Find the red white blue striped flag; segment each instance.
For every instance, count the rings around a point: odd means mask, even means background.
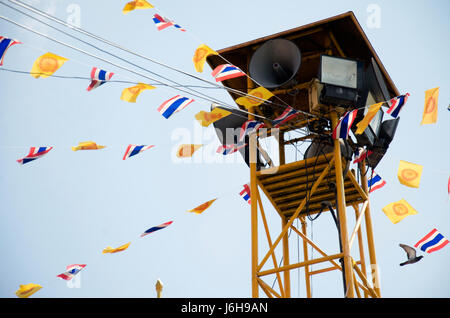
[[[27,156],[21,159],[18,159],[17,162],[23,165],[24,164],[25,164],[41,157],[48,153],[54,147],[30,147],[30,150]]]
[[[373,170],[372,178],[368,180],[368,184],[369,192],[370,193],[384,186],[387,183],[374,171]]]
[[[140,153],[144,151],[153,147],[155,146],[153,145],[148,145],[150,146],[144,145],[134,145],[130,144],[127,148],[123,158],[123,160],[125,160],[130,157]]]
[[[86,267],[86,264],[71,264],[73,265],[68,265],[66,268],[66,272],[63,273],[56,276],[66,281],[70,280],[77,274],[85,267]]]
[[[102,85],[107,81],[109,81],[114,74],[115,73],[105,71],[95,67],[91,70],[91,82],[86,91],[90,91]]]
[[[245,184],[244,187],[244,189],[240,192],[240,196],[249,204],[251,204],[251,197],[250,188],[249,184]]]
[[[448,240],[439,232],[435,229],[433,229],[433,230],[420,240],[414,245],[417,248],[419,248],[423,251],[429,253],[442,249],[443,247],[449,243],[449,240]]]
[[[181,95],[177,95],[166,101],[157,109],[160,113],[161,115],[167,119],[173,114],[182,110],[188,106],[188,105],[194,101],[195,100],[190,98],[179,96]]]
[[[143,237],[150,234],[154,232],[162,229],[167,227],[168,226],[173,223],[173,221],[169,221],[169,222],[164,223],[160,225],[153,227],[147,230],[139,236],[142,237]]]
[[[361,147],[358,147],[355,152],[355,157],[353,163],[358,163],[364,160],[365,158],[371,154],[372,154],[372,151],[365,149]]]
[[[357,114],[357,110],[352,110],[354,111],[349,111],[344,114],[339,121],[338,124],[333,131],[332,136],[333,139],[341,139],[339,138],[346,140],[348,136],[351,127],[355,119]]]
[[[181,31],[185,32],[186,30],[179,25],[174,23],[174,22],[166,18],[164,18],[157,14],[154,14],[153,19],[154,22],[158,30],[160,31],[164,29],[173,25],[174,27],[179,29]]]
[[[216,152],[221,154],[226,155],[234,153],[240,149],[246,146],[248,144],[242,143],[237,143],[239,144],[225,145],[220,145],[217,150]]]
[[[224,64],[217,66],[211,73],[217,82],[246,75],[246,74],[239,69],[239,68],[233,65],[229,64]]]
[[[389,101],[388,102],[389,108],[387,111],[387,113],[391,115],[392,117],[397,118],[402,108],[405,104],[407,100],[410,95],[409,93],[395,97]]]
[[[241,142],[243,141],[245,136],[253,132],[254,131],[256,131],[261,128],[265,127],[265,124],[262,122],[257,121],[253,120],[248,120],[242,125],[240,133],[239,142]]]
[[[0,36],[0,66],[3,65],[4,55],[5,57],[6,52],[12,45],[17,44],[21,44],[21,42],[11,39]]]
[[[289,106],[290,107],[287,107],[281,115],[274,119],[274,120],[272,123],[273,127],[277,128],[288,121],[293,119],[299,115],[300,113],[293,108]]]

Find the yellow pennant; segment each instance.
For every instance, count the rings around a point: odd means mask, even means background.
[[[135,1],[128,2],[124,7],[122,11],[125,14],[136,9],[143,9],[154,8],[154,6],[144,0],[133,0]]]
[[[407,202],[403,199],[402,200],[389,204],[382,209],[385,214],[390,220],[393,224],[395,224],[399,222],[409,215],[414,215],[419,213]]]
[[[236,103],[245,107],[248,108],[255,106],[261,105],[264,101],[269,99],[273,96],[275,95],[270,92],[270,91],[263,87],[258,87],[258,88],[251,90],[248,94],[248,95],[255,96],[257,98],[253,98],[249,96],[241,97],[237,98],[235,101]]]
[[[31,284],[21,285],[20,284],[19,289],[14,293],[20,298],[27,298],[38,291],[43,287],[37,284],[29,283]]]
[[[130,246],[131,242],[130,242],[116,248],[113,248],[109,246],[105,248],[102,252],[103,254],[108,253],[114,253],[121,252],[125,250]]]
[[[432,124],[437,122],[438,112],[438,105],[439,87],[435,87],[437,88],[430,89],[425,92],[425,102],[422,120],[421,125],[428,124]]]
[[[367,127],[378,112],[381,107],[383,103],[383,102],[375,104],[374,104],[369,107],[369,109],[367,113],[361,121],[357,123],[357,129],[355,133],[356,134],[362,134]]]
[[[203,212],[212,205],[215,200],[217,200],[217,198],[215,198],[200,205],[193,209],[186,211],[188,212],[192,212],[197,214],[201,214]]]
[[[195,151],[202,147],[202,144],[197,145],[195,144],[183,144],[181,145],[180,145],[177,151],[177,157],[182,158],[192,157]]]
[[[400,162],[397,175],[400,183],[407,186],[415,188],[419,188],[423,166],[418,164],[411,163],[406,161],[400,160]]]
[[[204,62],[205,64],[206,58],[210,55],[216,55],[220,54],[218,53],[206,45],[205,44],[201,44],[196,50],[194,56],[193,55],[193,60],[196,71],[200,73],[203,72]]]
[[[141,83],[137,83],[139,84],[132,87],[126,88],[122,91],[121,98],[122,100],[133,103],[136,103],[136,100],[140,93],[144,90],[151,89],[155,89],[156,87],[147,84]]]
[[[73,152],[74,151],[83,150],[94,150],[106,148],[106,146],[98,145],[95,142],[91,141],[87,141],[85,142],[79,142],[77,147],[72,147]]]
[[[36,59],[34,63],[30,72],[31,76],[35,78],[40,78],[38,77],[46,78],[50,76],[60,68],[68,59],[65,58],[52,53],[48,52]]]
[[[195,115],[195,117],[200,124],[204,127],[206,127],[218,120],[223,118],[231,114],[231,112],[225,110],[220,108],[215,108],[210,112],[201,111]]]

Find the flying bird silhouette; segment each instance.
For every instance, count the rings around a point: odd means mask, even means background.
[[[424,257],[422,256],[416,256],[416,250],[413,248],[407,245],[403,244],[399,244],[400,247],[404,249],[407,255],[408,260],[402,263],[400,263],[400,266],[403,266],[407,264],[411,264],[415,263],[419,261]]]

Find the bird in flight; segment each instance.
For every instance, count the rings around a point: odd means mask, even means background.
[[[400,264],[400,266],[405,266],[403,265],[411,264],[415,263],[419,261],[424,257],[422,256],[416,256],[416,250],[413,248],[407,245],[403,244],[399,244],[400,247],[404,249],[407,255],[408,260]]]

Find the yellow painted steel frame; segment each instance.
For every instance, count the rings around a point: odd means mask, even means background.
[[[361,187],[354,177],[353,173],[349,173],[351,183],[355,186],[363,201],[357,204],[350,204],[355,212],[355,225],[352,232],[348,233],[347,224],[346,201],[339,140],[334,140],[334,154],[319,176],[308,190],[307,194],[296,209],[293,215],[286,217],[270,195],[258,177],[262,174],[257,168],[256,163],[257,149],[257,134],[253,133],[249,135],[250,161],[251,221],[251,275],[252,297],[259,298],[260,288],[268,298],[290,298],[291,294],[290,270],[304,267],[305,275],[306,297],[312,297],[310,279],[314,275],[335,270],[344,270],[346,285],[346,297],[350,298],[357,297],[380,297],[380,290],[375,252],[368,191],[364,162],[360,163]],[[332,170],[333,166],[336,179],[337,193],[336,205],[339,218],[342,248],[342,252],[329,254],[324,251],[307,236],[307,224],[305,218],[301,213],[307,203],[307,199],[315,193],[318,187],[327,175]],[[259,189],[263,191],[281,218],[281,233],[273,240],[269,232],[269,227],[260,194]],[[289,229],[303,240],[303,250],[304,260],[300,262],[291,264],[289,257],[289,244],[288,233]],[[259,247],[258,222],[260,216],[266,236],[269,249],[260,260],[258,253]],[[364,242],[362,232],[362,223],[365,223],[372,279],[372,285],[366,277],[366,263],[364,253]],[[282,134],[278,136],[280,156],[280,167],[285,166],[284,139]],[[355,262],[351,254],[351,248],[356,239],[358,241],[359,261]],[[283,260],[282,266],[278,265],[275,250],[281,241]],[[276,288],[269,286],[263,279],[274,274],[277,281]],[[310,270],[310,265],[316,264],[327,262],[332,266],[313,271]],[[319,253],[321,257],[310,259],[308,253],[308,245]],[[337,123],[337,114],[333,111],[330,115],[333,130]],[[272,259],[273,268],[262,270],[269,258]],[[301,222],[301,229],[297,229],[293,224],[298,217]],[[339,265],[338,260],[342,260],[343,266]],[[358,204],[362,204],[360,209]]]

